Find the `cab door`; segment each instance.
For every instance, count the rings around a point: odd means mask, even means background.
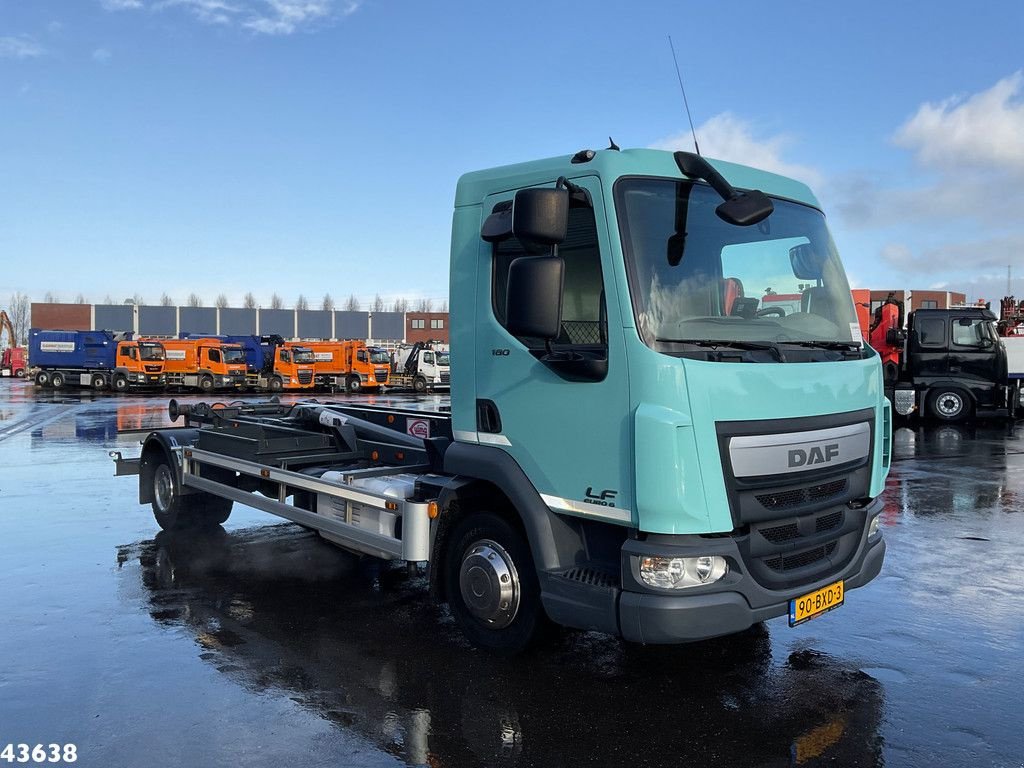
[[[505,328],[508,274],[512,261],[532,255],[514,237],[492,244],[480,240],[477,295],[476,354],[476,431],[455,437],[501,448],[516,460],[552,511],[623,524],[634,522],[631,459],[631,417],[629,410],[627,370],[621,322],[609,324],[608,319],[621,317],[611,288],[610,248],[603,197],[597,178],[573,179],[585,189],[592,204],[570,207],[568,236],[558,249],[564,263],[561,332],[551,345],[554,353],[605,356],[608,370],[600,380],[571,380],[553,364],[542,340],[516,337]],[[486,198],[482,218],[511,203],[514,191]]]

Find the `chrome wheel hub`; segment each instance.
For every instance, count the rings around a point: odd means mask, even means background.
[[[938,399],[937,403],[939,411],[946,416],[954,416],[960,413],[963,408],[963,402],[961,396],[951,393],[944,393]]]
[[[506,627],[515,619],[519,607],[521,591],[518,576],[512,559],[504,548],[490,540],[482,540],[472,545],[465,553],[460,570],[459,581],[463,601],[470,613],[480,621],[492,628],[498,629]]]
[[[157,468],[154,479],[154,495],[157,505],[161,511],[165,512],[169,510],[173,501],[173,483],[170,469],[165,463]]]

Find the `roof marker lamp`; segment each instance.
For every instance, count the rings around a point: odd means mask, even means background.
[[[723,578],[728,572],[728,562],[720,556],[682,557],[665,557],[649,556],[639,558],[639,572],[642,581],[649,586],[664,589],[682,589],[710,584]]]

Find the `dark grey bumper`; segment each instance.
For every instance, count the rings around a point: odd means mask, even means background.
[[[791,600],[842,579],[848,591],[866,584],[879,575],[887,546],[881,536],[867,540],[868,522],[882,511],[882,503],[877,500],[858,512],[863,515],[856,549],[843,568],[820,574],[814,581],[782,589],[768,589],[754,579],[731,539],[703,540],[700,548],[703,554],[722,554],[733,564],[733,569],[722,582],[680,594],[672,594],[662,590],[643,589],[636,579],[626,578],[623,591],[618,599],[618,623],[623,638],[642,643],[678,643],[705,639],[740,632],[758,623],[787,613]],[[673,555],[663,540],[650,545],[650,555]],[[691,537],[686,537],[687,545],[679,548],[678,556],[695,556]],[[644,553],[645,543],[631,542],[628,548],[632,557]]]

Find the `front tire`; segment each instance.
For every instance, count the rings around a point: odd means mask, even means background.
[[[160,459],[154,468],[152,476],[152,509],[157,523],[164,530],[179,530],[191,528],[210,528],[220,525],[228,519],[233,505],[232,501],[205,493],[182,496],[176,472],[164,457]]]
[[[426,379],[421,376],[417,376],[414,380],[413,384],[413,388],[415,392],[420,393],[426,392],[427,388],[427,384]]]
[[[474,645],[502,655],[513,655],[526,649],[539,640],[549,625],[541,604],[539,583],[529,547],[524,535],[503,518],[491,513],[475,513],[462,520],[452,532],[445,558],[445,588],[451,611],[464,634]]]
[[[972,410],[970,397],[964,390],[953,387],[933,390],[928,396],[928,405],[929,413],[936,419],[950,423],[961,421],[969,416]]]
[[[283,381],[279,376],[274,376],[269,380],[268,388],[270,392],[278,393],[283,390]]]
[[[116,375],[113,380],[112,384],[112,388],[116,391],[121,393],[129,391],[129,380],[123,375]]]
[[[21,379],[25,378],[26,374],[24,369],[18,369],[15,373],[15,377]]]
[[[361,387],[361,382],[359,378],[355,376],[347,378],[346,387],[346,391],[351,394],[358,393]]]
[[[212,377],[208,375],[205,375],[199,379],[199,388],[202,393],[207,394],[214,392],[214,381]]]

